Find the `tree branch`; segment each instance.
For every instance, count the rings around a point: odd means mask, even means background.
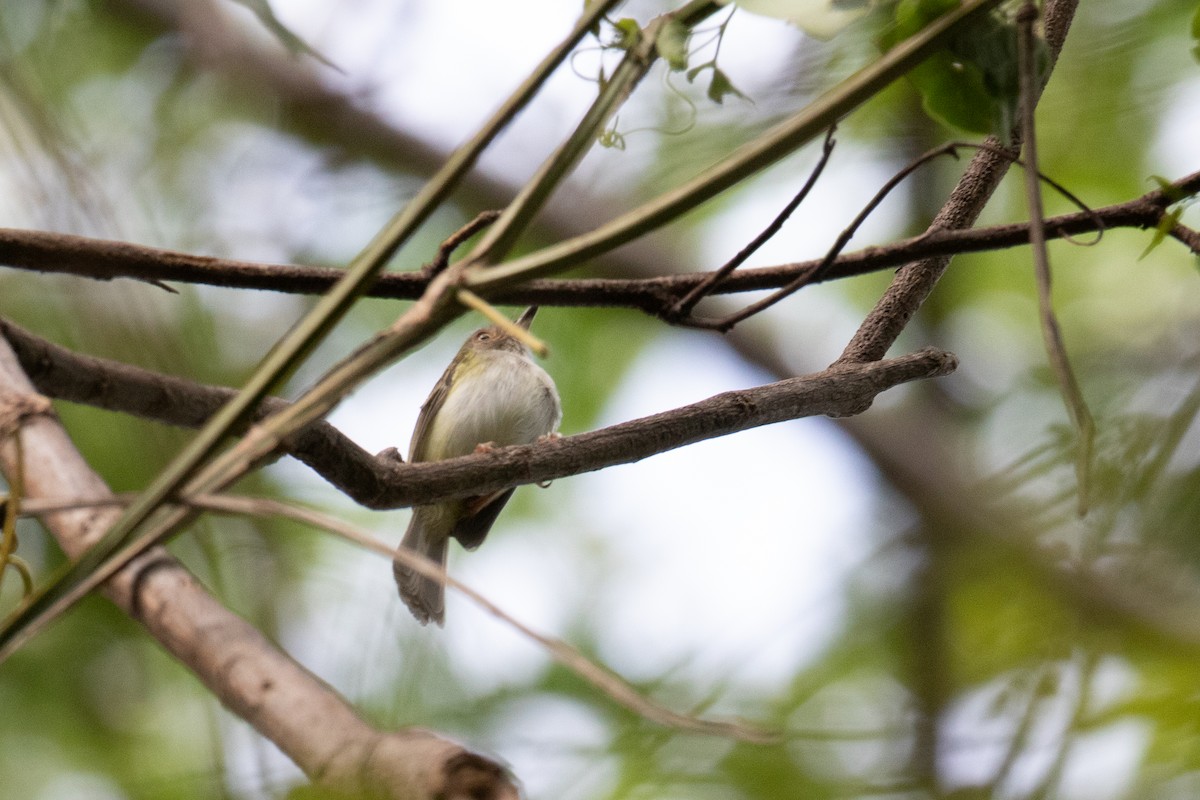
[[[930,347],[919,352],[869,365],[838,367],[749,389],[722,393],[693,404],[589,432],[531,445],[501,448],[487,454],[476,454],[432,463],[392,465],[387,494],[376,498],[355,498],[376,509],[426,503],[440,498],[487,493],[518,484],[538,483],[639,460],[704,440],[792,419],[821,415],[840,416],[858,414],[868,409],[876,395],[901,383],[948,375],[958,366],[954,355]]]
[[[129,565],[104,586],[106,596],[143,626],[162,646],[190,670],[229,708],[286,752],[315,783],[338,792],[392,798],[516,799],[518,792],[503,767],[431,733],[415,730],[385,733],[368,726],[335,691],[276,648],[252,626],[221,606],[182,565],[160,548],[152,549]],[[108,486],[91,470],[20,368],[16,356],[6,343],[0,340],[0,467],[9,479],[22,468],[26,497],[111,496]],[[46,514],[41,520],[69,555],[79,556],[109,527],[121,512],[113,509],[82,509]],[[24,462],[18,466],[14,434],[22,437]]]
[[[1039,163],[1035,108],[1037,97],[1037,54],[1035,43],[1034,25],[1038,17],[1038,7],[1032,0],[1027,0],[1017,13],[1018,35],[1018,67],[1020,88],[1019,123],[1025,143],[1027,166],[1025,173],[1026,200],[1031,220],[1031,251],[1037,288],[1040,326],[1049,362],[1063,400],[1078,435],[1076,470],[1078,485],[1077,511],[1081,517],[1085,515],[1089,505],[1095,430],[1095,425],[1070,361],[1057,316],[1054,311],[1052,292],[1052,276],[1044,227],[1044,212],[1038,175]]]
[[[693,288],[670,309],[670,316],[676,320],[688,317],[700,301],[711,293],[723,281],[780,231],[790,217],[809,195],[827,166],[836,146],[835,134],[837,126],[831,126],[824,140],[821,155],[801,188],[768,225],[733,257],[718,269],[706,275],[704,281]]]
[[[841,363],[881,359],[932,291],[949,265],[950,258],[948,254],[928,257],[908,265],[898,273],[886,292],[861,325],[839,359]],[[990,148],[977,152],[930,227],[930,231],[968,228],[974,224],[1017,153],[1004,157],[993,151],[1002,149],[996,137],[988,137]],[[1074,15],[1078,0],[1048,0],[1045,11],[1045,34],[1052,64],[1057,59]],[[1020,147],[1019,131],[1014,133],[1014,148]],[[1045,220],[1047,236],[1051,232],[1053,220]],[[1037,88],[1040,94],[1044,82]]]
[[[236,394],[236,389],[207,385],[106,359],[82,355],[41,338],[6,320],[0,319],[0,336],[7,339],[27,375],[40,392],[54,398],[119,412],[184,428],[199,428]],[[385,473],[377,465],[376,457],[361,448],[328,422],[319,421],[305,427],[286,441],[287,451],[336,485],[356,486],[369,495],[383,492],[382,477]],[[246,426],[286,407],[289,403],[279,398],[269,396],[257,409]]]
[[[440,462],[405,464],[390,450],[372,457],[326,422],[311,423],[286,441],[289,451],[358,503],[373,509],[388,509],[452,497],[484,493],[520,484],[541,482],[634,461],[706,439],[795,418],[818,415],[847,416],[868,409],[875,395],[901,383],[948,374],[957,366],[953,355],[931,349],[883,362],[835,368],[750,389],[723,393],[695,404],[586,433],[532,445],[507,448]],[[230,389],[205,386],[112,361],[79,355],[43,340],[2,319],[0,328],[41,393],[184,427],[199,427],[234,391]],[[258,419],[287,406],[286,402],[272,397],[255,415]]]
[[[0,265],[47,273],[73,274],[96,279],[136,278],[301,294],[324,294],[344,273],[341,269],[267,264],[202,256],[122,242],[49,232],[0,228]],[[630,307],[668,318],[673,304],[714,275],[711,271],[644,278],[614,279],[550,279],[529,281],[522,287],[497,293],[491,300],[500,304],[578,307]],[[916,260],[1017,247],[1029,244],[1029,223],[1023,222],[972,229],[955,229],[935,225],[919,236],[840,255],[816,282],[841,279],[905,265]],[[1086,212],[1075,212],[1045,219],[1047,237],[1064,238],[1122,227],[1145,229],[1156,227],[1177,196],[1200,193],[1200,171],[1172,183],[1170,190],[1156,189],[1132,200]],[[724,294],[777,289],[819,268],[821,258],[769,267],[739,269],[721,280],[712,293]],[[428,285],[428,275],[418,271],[381,274],[367,296],[395,299],[417,299]],[[1200,256],[1200,239],[1189,229],[1179,226],[1171,234]]]

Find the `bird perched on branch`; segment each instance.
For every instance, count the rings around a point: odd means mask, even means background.
[[[410,447],[409,462],[437,461],[498,447],[531,443],[554,435],[561,420],[560,400],[553,380],[534,360],[527,346],[511,332],[495,326],[478,329],[468,338],[421,407]],[[451,536],[470,551],[480,545],[515,489],[510,488],[488,494],[416,506],[400,548],[414,551],[444,567]],[[392,564],[401,598],[419,622],[444,624],[444,584],[419,573],[402,560],[399,553]],[[538,307],[528,308],[516,322],[516,326],[527,331]]]

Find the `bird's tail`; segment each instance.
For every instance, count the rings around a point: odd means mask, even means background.
[[[418,621],[423,625],[432,621],[440,626],[444,624],[444,586],[442,582],[425,576],[408,566],[398,555],[393,561],[393,569],[400,596]],[[431,509],[416,507],[414,511],[409,526],[400,546],[425,557],[444,569],[447,554],[448,534],[438,529],[436,512],[436,507]]]

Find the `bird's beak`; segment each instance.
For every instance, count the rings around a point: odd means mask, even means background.
[[[516,321],[517,325],[526,330],[529,330],[532,321],[538,310],[538,306],[532,306],[527,308]]]

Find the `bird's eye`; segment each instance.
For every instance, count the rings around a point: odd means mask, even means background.
[[[490,341],[492,337],[491,334],[485,331],[481,331],[476,334],[476,340],[480,342],[485,342]]]

